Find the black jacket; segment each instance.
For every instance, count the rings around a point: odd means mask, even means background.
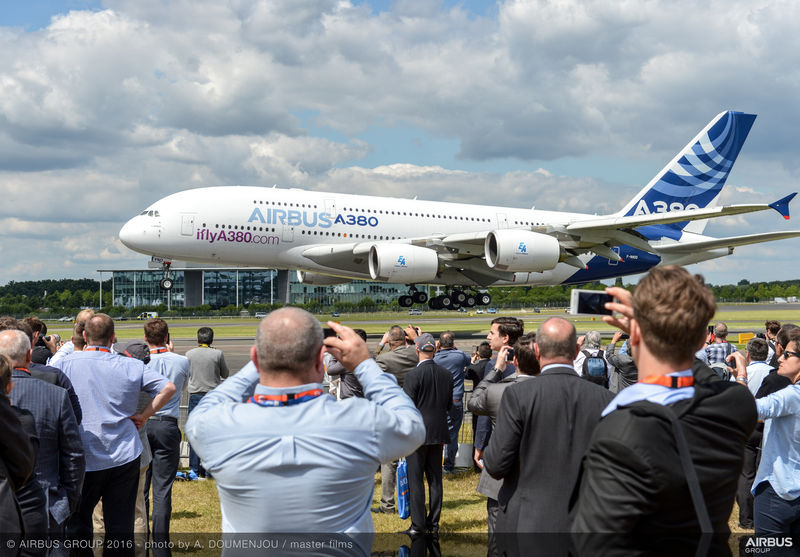
[[[449,441],[447,414],[453,403],[453,378],[449,371],[433,362],[433,360],[428,360],[407,373],[404,379],[403,389],[413,402],[422,415],[426,430],[426,438],[424,444],[441,444]]]
[[[496,526],[497,532],[567,532],[569,528],[567,511],[569,498],[577,477],[581,459],[603,410],[614,396],[607,389],[580,378],[570,364],[546,369],[538,377],[508,386],[502,397],[495,429],[483,456],[485,469],[492,477],[505,480],[498,496],[499,510]]]
[[[647,401],[641,401],[618,409],[604,417],[596,429],[582,463],[581,474],[570,504],[573,532],[613,532],[629,534],[684,534],[699,531],[699,524],[680,459],[671,425],[664,407]],[[746,387],[731,382],[715,381],[695,386],[695,396],[670,405],[682,426],[714,531],[726,534],[741,468],[745,444],[756,423],[757,415],[753,397]]]

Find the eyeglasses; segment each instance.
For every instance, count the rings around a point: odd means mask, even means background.
[[[783,354],[787,357],[786,358],[794,356],[795,357],[800,358],[800,352],[796,352],[787,350],[784,350]]]

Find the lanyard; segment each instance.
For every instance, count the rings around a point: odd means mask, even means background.
[[[159,354],[167,352],[169,350],[165,347],[161,347],[161,348],[154,349],[150,349],[150,354]]]
[[[83,350],[88,352],[95,351],[110,353],[111,352],[109,348],[100,346],[88,346]]]
[[[659,375],[652,375],[644,378],[641,382],[643,383],[660,385],[671,388],[681,388],[694,386],[694,376],[679,376]]]
[[[199,347],[211,348],[210,347],[208,344],[199,344]]]
[[[290,406],[295,405],[312,400],[323,394],[322,389],[314,389],[303,392],[283,394],[279,395],[256,394],[249,398],[248,403],[254,403],[264,407],[273,406]]]
[[[24,372],[28,375],[31,375],[29,370],[26,368],[18,367],[16,367],[13,369]]]

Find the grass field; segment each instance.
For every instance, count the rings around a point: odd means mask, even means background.
[[[442,555],[482,556],[486,554],[486,499],[475,491],[479,474],[470,470],[443,476],[444,489],[443,506],[440,524],[440,538]],[[173,509],[171,529],[173,533],[185,535],[220,532],[221,519],[215,482],[209,481],[176,482],[173,491]],[[410,527],[410,519],[402,520],[395,514],[372,513],[376,535],[373,544],[372,555],[397,555],[398,548],[409,543],[409,538],[397,532]],[[737,523],[738,509],[735,505],[728,525],[734,534],[745,534],[753,532],[740,529]],[[376,474],[372,507],[377,508],[381,491],[380,474]],[[731,537],[731,547],[735,549],[735,538]]]
[[[468,333],[487,333],[491,320],[497,316],[492,314],[458,313],[443,311],[429,311],[420,316],[410,316],[405,313],[372,313],[342,314],[338,317],[318,316],[324,324],[329,318],[354,328],[362,328],[370,335],[381,334],[393,324],[405,325],[412,323],[427,331],[438,332],[446,330]],[[782,322],[800,322],[800,305],[797,310],[781,309],[770,310],[758,309],[747,309],[747,303],[739,306],[726,306],[715,315],[713,322],[724,321],[732,331],[762,332],[765,320],[772,319]],[[254,338],[259,319],[237,318],[168,319],[173,338],[193,339],[197,329],[200,325],[212,324],[217,338]],[[545,310],[540,313],[521,310],[504,310],[496,315],[510,315],[521,318],[526,324],[526,330],[534,330],[543,320],[555,315],[566,317],[572,321],[580,334],[589,330],[597,330],[610,336],[614,329],[597,318],[566,315],[563,309]],[[116,336],[121,340],[141,338],[143,321],[124,321],[116,323]],[[48,332],[58,334],[67,339],[71,334],[71,324],[55,322],[48,325]]]

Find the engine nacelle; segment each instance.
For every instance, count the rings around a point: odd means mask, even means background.
[[[502,271],[519,272],[540,272],[553,269],[558,264],[560,253],[560,247],[557,239],[551,236],[530,231],[507,229],[491,231],[487,236],[485,242],[485,255],[488,267]]]
[[[343,284],[351,281],[349,279],[303,271],[297,271],[297,278],[300,283],[314,285],[330,285]]]
[[[369,260],[369,268],[370,274],[373,279],[385,282],[410,284],[411,283],[435,281],[438,271],[438,256],[436,251],[427,248],[406,244],[377,244],[370,247]]]

